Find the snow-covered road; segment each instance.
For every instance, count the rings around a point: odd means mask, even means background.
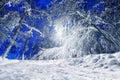
[[[16,61],[18,60],[10,61],[6,60],[4,61],[0,61],[0,80],[120,80],[120,75],[119,77],[120,71],[118,70],[107,69],[101,68],[94,68],[86,66],[80,65],[82,64],[77,64],[78,62],[80,63],[80,61],[78,61],[74,63],[75,58],[74,60],[70,59],[66,60],[64,59],[60,59],[62,60],[55,60],[39,61]]]

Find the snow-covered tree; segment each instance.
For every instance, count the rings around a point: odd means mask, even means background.
[[[120,7],[119,3],[120,1],[118,0],[113,1],[115,0],[102,0],[95,5],[93,10],[94,12],[93,14],[97,15],[102,21],[104,23],[99,22],[100,27],[102,27],[102,33],[101,37],[100,37],[98,42],[100,42],[99,46],[100,44],[102,49],[101,52],[104,53],[111,53],[119,51],[120,45],[120,35],[119,37],[120,32],[119,29],[120,31],[119,22],[119,11],[120,11],[119,7]],[[98,9],[101,8],[101,10]]]
[[[91,9],[87,9],[87,0],[54,0],[52,1],[47,5],[45,10],[40,9],[32,3],[35,1],[31,0],[30,1],[29,3],[28,0],[6,0],[2,2],[1,2],[0,6],[1,12],[4,8],[4,5],[14,6],[23,3],[23,5],[19,8],[22,10],[22,14],[16,11],[10,11],[6,14],[2,16],[1,17],[0,22],[1,22],[0,26],[1,30],[0,34],[3,41],[3,42],[8,39],[10,40],[10,43],[3,54],[3,58],[5,58],[9,52],[11,48],[15,43],[18,37],[24,39],[24,46],[25,48],[23,52],[23,58],[27,48],[29,42],[28,39],[28,35],[29,31],[33,35],[33,31],[38,32],[40,35],[42,39],[40,42],[41,46],[40,52],[35,56],[40,56],[42,60],[43,59],[63,58],[64,57],[77,57],[82,56],[86,54],[105,53],[110,53],[119,51],[120,45],[120,37],[118,36],[120,33],[120,29],[119,22],[120,24],[119,17],[119,0],[114,1],[104,0],[96,1],[96,3]],[[21,31],[19,30],[23,27],[21,26],[26,26],[29,30],[25,32],[25,34]],[[36,29],[36,24],[35,20],[39,21],[39,25],[43,27],[38,27]],[[23,36],[27,37],[25,38],[25,40]]]
[[[113,2],[110,2],[109,0],[105,1],[99,1],[94,5],[92,9],[88,10],[86,10],[86,5],[87,1],[85,0],[84,1],[80,0],[65,0],[57,1],[57,0],[50,3],[53,4],[49,7],[48,5],[47,13],[51,13],[49,15],[50,19],[54,22],[51,22],[53,27],[53,29],[52,33],[48,33],[50,34],[47,39],[48,39],[47,41],[51,43],[48,45],[52,45],[55,47],[50,47],[41,51],[40,52],[37,56],[38,59],[51,59],[55,58],[74,57],[78,57],[86,54],[105,53],[111,53],[119,51],[120,46],[119,39],[119,35],[118,37],[119,31],[119,26],[115,27],[111,26],[111,24],[118,23],[119,21],[119,18],[117,22],[113,20],[115,22],[111,22],[113,18],[111,12],[108,13],[110,13],[110,17],[105,9],[108,7],[110,8]],[[114,6],[116,12],[115,11],[113,15],[116,13],[118,15],[115,16],[118,16],[119,9],[117,9]],[[117,8],[118,8],[119,2],[115,1],[114,4],[116,4]],[[98,8],[101,3],[102,5],[102,6],[99,7],[103,10],[100,11]],[[105,7],[103,4],[107,4]],[[108,2],[111,3],[111,4],[108,4],[108,3]],[[110,9],[113,10],[113,7]],[[118,31],[117,32],[117,33],[114,32]],[[103,8],[102,7],[103,5]],[[105,17],[107,18],[104,18]],[[117,20],[117,17],[116,18]],[[67,30],[68,29],[70,30]],[[52,34],[54,35],[51,35]],[[114,36],[115,35],[117,36]],[[55,45],[56,44],[58,45]]]
[[[0,20],[1,24],[0,25],[1,30],[0,28],[1,32],[1,37],[0,37],[3,42],[7,40],[11,41],[10,42],[7,47],[3,54],[3,58],[5,58],[11,49],[14,44],[15,46],[16,40],[19,36],[20,37],[22,38],[22,36],[27,35],[29,31],[31,34],[32,34],[33,31],[35,31],[39,33],[40,35],[41,36],[42,36],[42,32],[38,29],[35,28],[34,25],[32,26],[30,25],[26,18],[29,17],[34,17],[34,15],[30,13],[32,12],[31,8],[31,4],[30,4],[25,0],[9,0],[6,2],[7,1],[3,2],[1,2],[5,4],[2,4],[1,11],[5,12],[4,11],[4,6],[6,5],[10,6],[14,6],[22,3],[20,2],[23,2],[23,5],[19,8],[24,12],[20,13],[18,11],[14,11],[13,9],[13,11],[9,11],[8,13],[3,15],[3,17],[1,16],[2,18]],[[23,26],[23,25],[27,27],[29,30],[28,32],[27,32],[23,34],[20,30]],[[27,46],[26,42],[25,41],[25,46]],[[28,44],[28,40],[26,40],[27,42]],[[30,23],[32,24],[34,23]],[[25,50],[26,52],[26,49]]]

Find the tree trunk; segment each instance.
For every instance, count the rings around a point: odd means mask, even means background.
[[[26,50],[27,52],[27,47],[29,40],[30,36],[29,35],[25,42],[23,54],[22,52],[22,60],[26,59],[25,58],[25,55],[24,57]]]
[[[10,39],[10,43],[3,54],[2,58],[5,59],[5,58],[9,52],[12,46],[13,46],[16,39],[19,33],[21,25],[20,24],[17,28],[17,29],[12,39],[11,41]]]
[[[11,48],[14,44],[17,37],[20,31],[20,29],[22,26],[22,21],[24,20],[25,16],[24,14],[23,16],[19,22],[19,25],[18,25],[15,33],[13,37],[10,41],[10,43],[6,49],[2,56],[3,60],[5,59],[11,49]]]

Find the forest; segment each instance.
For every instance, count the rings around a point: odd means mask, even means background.
[[[118,0],[1,0],[0,3],[0,54],[3,58],[16,59],[37,59],[37,57],[43,58],[47,58],[47,56],[51,59],[57,58],[62,57],[60,58],[67,57],[79,57],[84,55],[93,54],[111,54],[120,51],[120,18],[119,20],[120,14],[119,15],[120,9],[120,1]]]
[[[120,71],[120,0],[0,0],[0,80],[120,80],[120,75],[119,77]]]

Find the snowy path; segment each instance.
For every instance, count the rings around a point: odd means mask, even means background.
[[[119,75],[120,71],[109,70],[107,69],[95,68],[85,67],[78,65],[72,65],[71,62],[69,64],[68,60],[57,60],[51,61],[53,60],[49,60],[47,61],[3,61],[5,62],[0,61],[0,80],[120,80],[120,76]]]

